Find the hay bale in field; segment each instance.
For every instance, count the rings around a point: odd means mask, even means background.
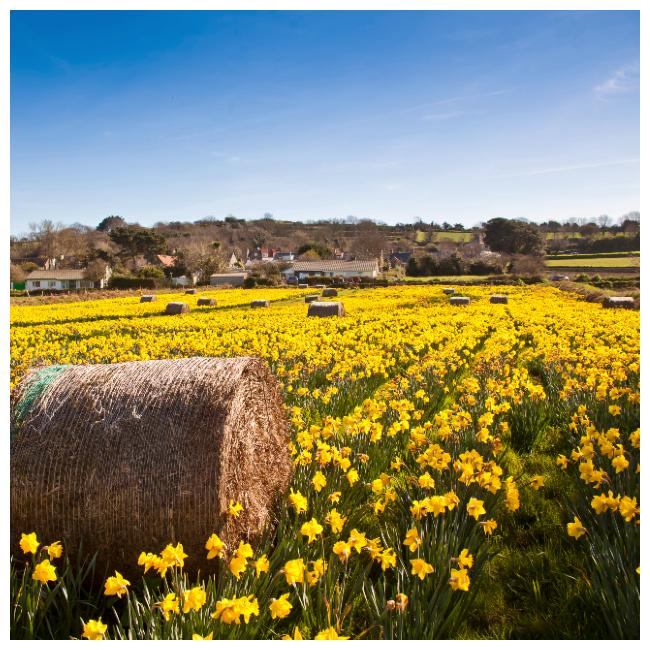
[[[326,288],[326,285],[322,284],[317,284],[313,286],[315,287],[313,288],[317,289],[321,289],[321,290]]]
[[[12,393],[11,496],[11,547],[15,553],[21,532],[36,531],[42,543],[61,539],[65,552],[73,558],[82,543],[85,555],[98,553],[99,571],[117,569],[132,580],[142,574],[136,560],[142,550],[158,553],[169,543],[182,543],[188,556],[185,562],[189,571],[214,572],[221,562],[207,561],[204,543],[215,532],[232,548],[241,537],[256,541],[268,521],[274,500],[288,485],[292,472],[288,431],[279,387],[265,362],[253,357],[234,358],[196,358],[97,365],[48,367],[29,373]],[[225,515],[230,498],[245,507],[237,519]]]
[[[216,300],[211,298],[199,298],[197,302],[198,307],[199,306],[213,306],[217,304]]]
[[[570,278],[566,275],[558,274],[556,274],[551,276],[551,281],[568,281],[569,279]]]
[[[140,303],[143,303],[152,302],[156,300],[156,296],[154,295],[142,295],[140,299]]]
[[[314,301],[309,304],[307,316],[326,317],[335,316],[340,317],[345,316],[345,310],[343,304],[340,302],[336,302]]]
[[[190,311],[188,303],[176,302],[172,302],[167,304],[165,314],[170,315],[174,315],[186,313]]]
[[[270,302],[267,300],[253,300],[250,305],[252,309],[261,308],[266,308],[270,307]]]
[[[334,288],[326,288],[322,290],[322,296],[325,297],[334,297],[338,296],[338,291]]]
[[[495,304],[508,304],[508,295],[496,294],[490,297],[490,303]]]
[[[635,306],[634,299],[631,297],[627,297],[609,296],[604,298],[603,303],[603,307],[608,308],[624,308],[633,309]]]
[[[470,299],[469,297],[461,296],[454,296],[450,297],[449,302],[452,305],[469,305],[470,303]]]
[[[298,288],[303,289],[305,289],[309,287],[310,286],[306,283],[299,283],[298,286]]]
[[[197,293],[197,289],[193,288],[195,289],[189,289],[185,290],[185,294],[188,295],[194,295]]]
[[[305,297],[305,303],[313,303],[314,301],[318,301],[318,300],[320,296],[317,294],[310,294],[306,296]]]
[[[443,291],[443,293],[447,295],[451,295],[455,294],[456,290],[453,288],[444,288]]]

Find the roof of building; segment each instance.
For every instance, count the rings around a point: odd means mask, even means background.
[[[156,255],[156,257],[164,267],[169,268],[174,266],[176,262],[176,257],[169,255]]]
[[[26,280],[82,280],[86,279],[86,269],[58,269],[52,270],[36,269],[26,276]]]
[[[249,274],[246,272],[232,272],[230,273],[219,273],[213,274],[209,277],[212,278],[219,278],[240,277],[245,277]]]
[[[336,259],[329,259],[327,260],[306,260],[294,262],[293,268],[294,272],[365,272],[378,270],[378,259],[368,260],[354,260],[348,261]]]

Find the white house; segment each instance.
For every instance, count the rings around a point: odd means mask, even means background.
[[[183,287],[191,285],[195,285],[199,279],[199,273],[193,273],[188,276],[187,275],[183,275],[171,278],[171,286],[176,287],[180,286]]]
[[[295,261],[292,268],[282,272],[288,277],[295,276],[299,281],[312,276],[345,277],[343,278],[358,277],[376,278],[379,274],[379,266],[377,258],[370,260],[354,260],[348,261],[335,259],[333,260],[315,260]]]
[[[107,267],[106,273],[104,277],[98,280],[91,280],[86,277],[86,269],[56,269],[52,270],[38,269],[30,273],[25,280],[25,287],[27,291],[40,290],[63,290],[93,288],[105,288],[111,273],[110,267]]]

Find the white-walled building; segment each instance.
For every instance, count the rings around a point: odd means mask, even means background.
[[[52,270],[38,269],[30,273],[25,280],[25,288],[27,291],[50,290],[69,290],[89,288],[103,288],[106,286],[111,274],[110,267],[107,267],[106,273],[104,277],[98,280],[91,280],[86,277],[86,269],[56,269]]]
[[[344,277],[342,278],[359,277],[376,278],[379,274],[379,265],[377,259],[369,260],[354,260],[348,261],[335,259],[333,260],[315,260],[295,261],[293,267],[283,272],[287,277],[296,277],[299,281],[312,276]]]

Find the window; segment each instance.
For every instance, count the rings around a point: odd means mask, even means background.
[[[56,281],[50,281],[48,284],[49,288],[56,288]]]
[[[32,281],[32,284],[34,288],[40,288],[40,281],[34,281],[36,280]]]

